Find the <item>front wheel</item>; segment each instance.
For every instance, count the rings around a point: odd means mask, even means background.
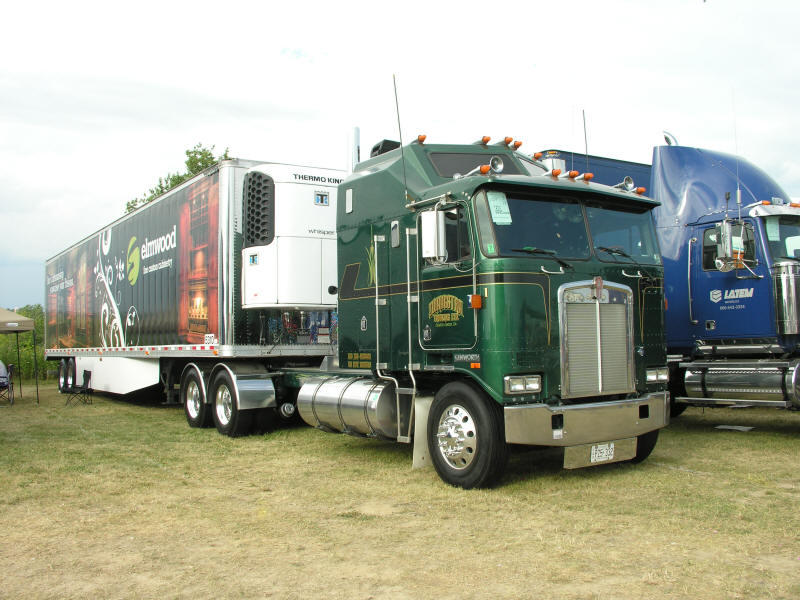
[[[185,415],[189,425],[196,428],[203,427],[209,427],[212,422],[211,405],[206,403],[200,374],[194,369],[190,369],[183,377],[180,388],[181,401],[184,407]]]
[[[657,429],[637,437],[637,449],[636,456],[629,462],[634,463],[640,463],[649,457],[656,445],[660,431]]]
[[[437,393],[430,409],[427,427],[429,452],[437,473],[448,484],[466,489],[487,487],[495,483],[504,471],[509,456],[504,437],[504,426],[501,408],[471,385],[463,382],[453,382],[446,385]]]
[[[236,388],[228,371],[224,369],[218,372],[213,379],[210,391],[213,403],[213,420],[219,433],[233,437],[245,435],[251,430],[253,411],[243,411],[238,408],[238,401]]]

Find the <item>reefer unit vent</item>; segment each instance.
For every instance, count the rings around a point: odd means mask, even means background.
[[[268,245],[273,241],[275,232],[274,228],[275,218],[275,182],[271,177],[259,172],[251,172],[246,175],[244,181],[244,247]]]

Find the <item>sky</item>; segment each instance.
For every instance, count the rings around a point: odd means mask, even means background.
[[[800,4],[786,1],[684,0],[541,2],[347,2],[157,2],[76,2],[17,2],[4,5],[0,59],[0,306],[11,308],[44,301],[44,262],[123,215],[127,201],[145,194],[165,174],[184,170],[185,150],[199,143],[239,158],[345,169],[349,154],[348,135],[359,126],[363,158],[381,138],[399,139],[394,81],[404,142],[426,133],[429,142],[469,143],[485,135],[521,139],[523,153],[557,147],[646,163],[667,130],[682,144],[739,154],[769,172],[791,197],[800,197],[800,165],[793,154],[800,125],[800,47],[796,34]]]

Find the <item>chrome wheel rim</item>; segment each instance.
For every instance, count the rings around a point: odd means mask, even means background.
[[[228,425],[231,419],[232,409],[232,396],[228,387],[224,384],[217,387],[216,398],[216,412],[219,423],[224,426]]]
[[[186,404],[186,408],[189,415],[192,419],[198,419],[200,412],[200,391],[196,381],[192,380],[187,384]]]
[[[474,420],[469,412],[461,405],[451,405],[441,415],[436,436],[438,448],[441,455],[451,467],[457,470],[466,469],[473,461],[476,455],[477,445],[477,432]]]

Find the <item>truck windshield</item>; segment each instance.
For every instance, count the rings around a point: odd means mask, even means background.
[[[578,198],[553,192],[527,195],[508,194],[500,191],[485,190],[475,196],[476,217],[482,250],[487,256],[535,256],[541,258],[588,259],[593,249],[600,259],[609,262],[643,264],[660,264],[660,257],[650,212],[603,206],[596,202],[582,203]]]
[[[553,195],[518,196],[490,190],[476,196],[476,213],[484,254],[509,256],[520,255],[556,256],[566,258],[587,259],[590,254],[589,241],[580,202],[573,198]]]
[[[660,254],[656,240],[653,222],[650,211],[633,211],[615,207],[601,206],[595,203],[587,203],[586,212],[595,252],[600,260],[612,262],[624,262],[640,264],[660,264]]]
[[[784,215],[773,215],[763,217],[767,242],[771,256],[773,261],[785,258],[800,259],[800,216]]]

